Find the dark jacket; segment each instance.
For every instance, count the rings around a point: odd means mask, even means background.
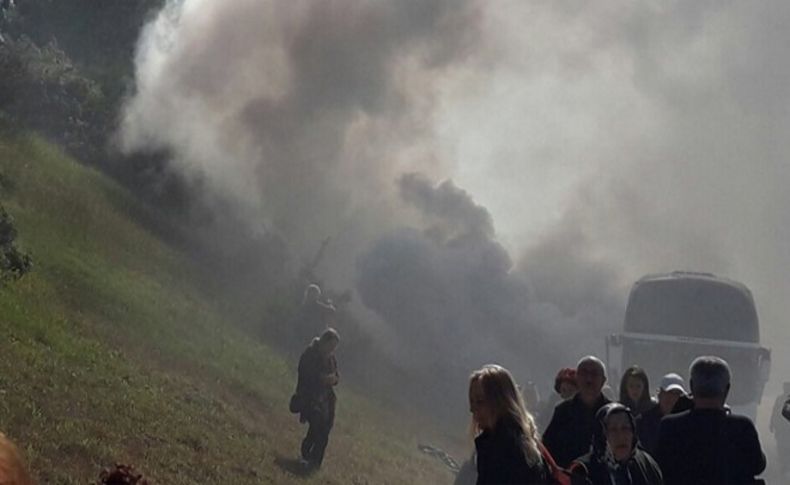
[[[573,398],[556,405],[552,419],[543,436],[543,442],[560,467],[567,468],[573,460],[585,454],[589,451],[594,430],[598,424],[595,419],[596,412],[603,406],[611,401],[602,394],[592,408],[587,407],[583,402],[579,394]]]
[[[334,355],[325,356],[319,351],[318,338],[315,338],[300,357],[298,369],[298,380],[295,394],[298,398],[298,406],[302,422],[319,419],[331,422],[334,418],[335,405],[336,397],[332,385],[325,383],[325,377],[330,376],[338,376],[337,365]]]
[[[546,484],[548,473],[546,466],[541,457],[540,465],[531,466],[527,463],[522,446],[523,433],[517,424],[507,419],[502,419],[493,431],[484,431],[474,440],[477,454],[477,485],[492,484]]]
[[[657,399],[651,397],[650,399],[642,400],[644,401],[634,402],[629,399],[625,399],[620,402],[628,407],[632,412],[633,416],[637,418],[646,412],[652,409],[658,405]]]
[[[785,402],[783,407],[782,410],[782,415],[785,419],[790,420],[790,396]]]
[[[633,456],[623,468],[614,473],[617,485],[663,485],[663,480],[660,468],[649,454],[637,448]],[[606,463],[591,452],[574,461],[571,467],[571,485],[612,485],[612,476]]]
[[[656,405],[637,418],[637,434],[641,447],[650,454],[655,454],[657,448],[659,435],[660,423],[663,417],[660,406]]]
[[[725,410],[693,409],[679,414],[674,414],[664,417],[661,422],[656,458],[664,474],[665,483],[669,485],[683,484],[706,485],[750,484],[765,468],[766,462],[755,427],[747,417],[728,414]]]

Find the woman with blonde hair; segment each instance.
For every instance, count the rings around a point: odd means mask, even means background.
[[[5,485],[33,485],[34,483],[30,477],[21,454],[15,444],[8,439],[3,433],[0,433],[0,484]]]
[[[523,399],[510,372],[499,365],[487,365],[471,374],[469,388],[470,411],[473,419],[472,425],[476,435],[475,442],[477,457],[478,485],[491,484],[542,484],[549,483],[549,470],[540,450],[540,439],[534,419],[525,407]]]

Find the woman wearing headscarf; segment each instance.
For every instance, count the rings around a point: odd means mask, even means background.
[[[619,403],[610,403],[601,408],[595,416],[600,426],[596,427],[590,452],[574,461],[570,467],[572,485],[663,485],[663,480],[661,470],[651,456],[637,446],[638,440],[635,431],[635,421],[630,409]]]

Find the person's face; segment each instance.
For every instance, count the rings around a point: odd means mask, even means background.
[[[331,339],[320,342],[320,349],[324,355],[329,355],[333,354],[337,347],[339,342],[336,340]]]
[[[634,436],[630,421],[628,417],[625,413],[617,413],[610,416],[606,423],[606,437],[607,443],[617,461],[624,461],[630,457],[632,450]]]
[[[482,430],[489,430],[494,428],[496,419],[491,404],[487,400],[480,381],[477,380],[472,382],[469,393],[470,411],[477,426]]]
[[[560,396],[564,399],[568,399],[572,397],[577,392],[578,388],[575,382],[567,381],[561,381],[559,388],[559,392]]]
[[[593,398],[599,396],[605,382],[605,378],[602,369],[594,362],[586,361],[577,367],[577,380],[579,391],[588,398]]]
[[[681,391],[677,390],[668,391],[660,390],[658,396],[658,400],[660,408],[663,414],[669,414],[672,410],[682,394]]]
[[[633,402],[638,402],[640,399],[644,390],[644,385],[641,379],[632,376],[627,379],[626,388],[629,399]]]

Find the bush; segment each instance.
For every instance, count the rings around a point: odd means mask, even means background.
[[[17,233],[13,219],[1,205],[0,208],[0,277],[3,281],[10,279],[15,280],[20,278],[32,269],[32,258],[18,249],[15,244]]]
[[[0,72],[5,73],[0,78],[0,107],[13,121],[42,133],[64,146],[72,153],[93,158],[89,152],[95,149],[93,129],[100,127],[106,111],[104,97],[98,85],[80,74],[66,54],[54,42],[40,48],[25,36],[15,40],[6,39],[0,46]]]

